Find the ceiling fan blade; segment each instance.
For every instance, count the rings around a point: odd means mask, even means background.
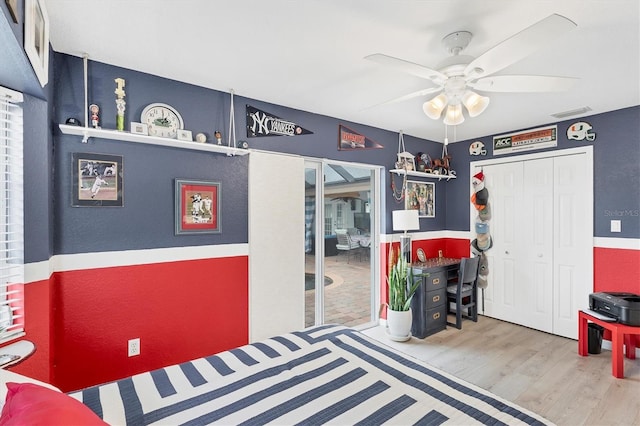
[[[469,86],[480,91],[497,92],[517,92],[521,93],[542,92],[560,92],[570,90],[578,79],[569,77],[546,76],[528,75],[498,75],[479,79],[477,81],[468,83]]]
[[[471,62],[465,69],[464,74],[468,75],[472,74],[476,77],[486,76],[494,73],[530,55],[536,51],[554,41],[561,35],[573,29],[577,26],[574,22],[563,16],[557,14],[553,14],[532,25],[500,43],[487,51]]]
[[[364,58],[380,64],[392,67],[400,71],[407,73],[426,79],[432,80],[441,85],[447,78],[447,76],[438,71],[407,61],[401,59],[378,53],[376,54],[369,55]]]
[[[418,91],[396,98],[374,105],[366,109],[375,107],[385,105],[396,103],[404,101],[429,94],[438,92],[442,90],[442,87],[432,87],[434,88],[429,88]]]

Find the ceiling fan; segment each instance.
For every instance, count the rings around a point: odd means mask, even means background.
[[[482,113],[487,107],[490,101],[488,97],[478,94],[474,90],[485,92],[555,92],[569,90],[577,79],[569,77],[530,75],[492,75],[528,56],[552,42],[560,36],[576,27],[575,23],[564,16],[552,14],[498,44],[476,58],[460,54],[468,45],[472,38],[472,33],[465,31],[457,31],[444,37],[442,43],[451,55],[433,69],[411,62],[379,53],[373,54],[364,58],[425,79],[434,85],[384,103],[385,104],[402,101],[434,93],[443,92],[423,104],[423,112],[432,119],[439,119],[446,106],[444,123],[448,125],[457,125],[464,121],[462,105],[465,106],[470,117],[474,117]]]

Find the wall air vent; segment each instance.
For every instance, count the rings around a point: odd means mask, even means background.
[[[567,111],[551,114],[552,117],[559,119],[563,119],[572,116],[582,114],[588,112],[592,110],[590,107],[586,106],[584,107],[578,108],[573,110]]]

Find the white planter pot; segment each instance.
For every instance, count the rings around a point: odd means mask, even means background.
[[[411,338],[412,315],[411,308],[407,311],[394,311],[388,308],[387,313],[387,333],[390,338],[395,341],[405,341]]]

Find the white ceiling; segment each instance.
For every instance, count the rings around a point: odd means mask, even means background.
[[[578,27],[540,51],[495,74],[532,74],[576,77],[580,79],[572,91],[552,94],[491,93],[490,107],[479,117],[469,118],[455,129],[455,140],[465,140],[559,121],[550,115],[587,106],[593,110],[583,115],[590,115],[640,104],[640,1],[635,0],[213,0],[45,0],[50,20],[50,39],[54,51],[80,56],[86,52],[90,59],[226,92],[232,89],[237,95],[390,130],[436,141],[444,141],[445,124],[427,118],[422,111],[422,103],[434,95],[386,105],[380,103],[432,86],[430,82],[363,59],[369,54],[383,53],[433,68],[450,54],[442,47],[441,40],[447,34],[461,30],[473,32],[473,39],[464,54],[476,57],[500,42],[553,13],[563,15],[576,23]],[[454,131],[449,128],[449,140],[454,141]]]

